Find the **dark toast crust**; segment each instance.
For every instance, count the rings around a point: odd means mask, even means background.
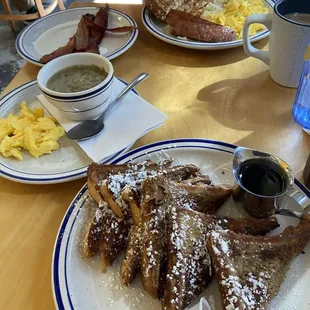
[[[163,169],[159,175],[161,175],[167,179],[177,182],[181,182],[186,180],[188,179],[192,179],[197,177],[200,176],[200,170],[197,166],[190,164],[187,165],[173,166],[168,169]]]
[[[259,235],[263,236],[280,226],[276,218],[272,217],[264,219],[256,219],[234,218],[220,217],[217,219],[219,224],[223,229],[229,229],[237,233],[238,233],[256,236]]]
[[[306,215],[296,227],[288,227],[279,235],[265,237],[259,236],[249,236],[241,234],[236,234],[230,230],[222,231],[214,231],[210,236],[208,240],[208,246],[215,268],[221,294],[223,307],[225,309],[233,309],[237,308],[241,310],[263,310],[267,309],[267,305],[271,298],[277,294],[284,279],[290,263],[303,249],[308,242],[310,237],[310,216]]]
[[[210,185],[206,183],[187,184],[185,181],[179,183],[168,180],[161,180],[159,179],[156,181],[166,187],[166,191],[170,193],[170,199],[174,201],[181,207],[186,207],[203,213],[210,214],[214,214],[232,194],[232,188],[228,186],[218,185]]]
[[[232,188],[228,186],[220,185],[212,185],[204,184],[196,185],[180,184],[180,183],[175,186],[178,191],[185,191],[187,194],[187,198],[194,203],[191,208],[195,210],[203,213],[214,214],[232,194]]]

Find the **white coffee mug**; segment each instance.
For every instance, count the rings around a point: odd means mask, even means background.
[[[310,23],[291,20],[286,17],[287,14],[299,13],[300,14],[310,14],[310,0],[284,0],[274,4],[274,11],[269,14],[257,14],[251,15],[245,20],[243,31],[243,42],[245,51],[248,55],[259,59],[270,66],[270,75],[274,81],[283,86],[297,88],[302,71],[304,60],[304,55],[310,41]],[[250,42],[249,37],[249,26],[254,23],[259,23],[265,25],[270,31],[270,38],[269,51],[263,51],[253,47]]]

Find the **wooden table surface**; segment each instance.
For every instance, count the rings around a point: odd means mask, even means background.
[[[123,10],[135,19],[139,25],[139,36],[133,47],[124,54],[113,61],[116,76],[128,80],[144,70],[150,74],[150,78],[137,88],[144,98],[169,116],[164,125],[140,139],[135,146],[166,139],[190,137],[214,139],[258,149],[278,155],[290,164],[299,176],[302,170],[310,149],[310,137],[294,122],[291,112],[296,90],[279,86],[271,80],[267,66],[258,60],[247,57],[242,47],[224,51],[199,51],[184,49],[164,43],[147,32],[142,23],[140,15],[142,7],[138,5],[112,5],[112,7]],[[51,285],[51,261],[54,242],[60,223],[69,204],[81,186],[85,183],[85,179],[62,184],[40,186],[19,184],[0,178],[0,190],[1,194],[0,205],[1,214],[0,221],[0,275],[2,280],[0,286],[0,309],[54,309]],[[27,62],[5,90],[2,95],[30,80],[35,79],[40,68]],[[268,46],[268,38],[256,44],[260,49]]]

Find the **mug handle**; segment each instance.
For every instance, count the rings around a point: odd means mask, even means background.
[[[269,65],[269,51],[262,51],[258,49],[253,47],[254,46],[250,43],[249,34],[249,28],[251,24],[258,23],[265,25],[269,30],[271,30],[272,22],[272,13],[268,14],[254,14],[247,17],[244,24],[243,29],[243,43],[246,54],[253,57],[257,58],[261,60],[266,64]]]

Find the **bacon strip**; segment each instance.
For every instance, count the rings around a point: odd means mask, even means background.
[[[136,26],[123,26],[125,27],[110,28],[110,29],[108,28],[105,30],[113,33],[121,33],[128,32],[139,28],[135,27]]]
[[[75,51],[76,43],[76,37],[74,34],[74,36],[70,38],[68,44],[65,46],[61,47],[57,49],[51,53],[43,56],[44,57],[41,57],[40,61],[45,64],[54,59],[61,56],[73,53],[74,49]]]
[[[76,34],[76,51],[81,52],[85,52],[89,45],[89,35],[90,35],[88,27],[86,22],[88,19],[84,16],[83,15],[78,25],[77,31]]]

